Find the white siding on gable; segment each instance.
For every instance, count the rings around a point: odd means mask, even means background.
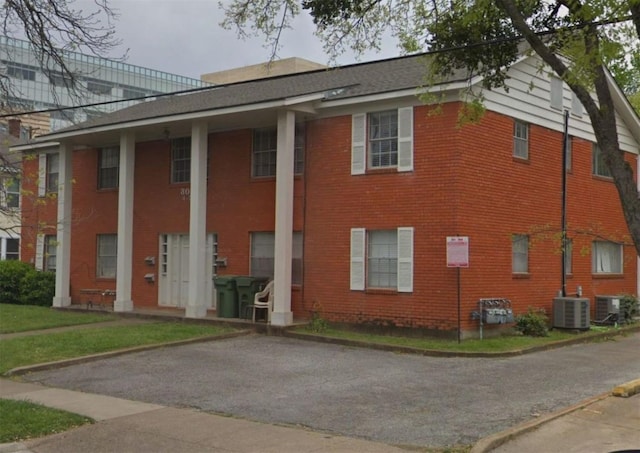
[[[364,228],[351,228],[350,253],[350,290],[365,290],[365,244],[366,232]]]
[[[351,170],[351,174],[354,175],[364,174],[366,170],[366,126],[367,114],[354,114],[352,117],[352,149]]]
[[[563,111],[550,108],[550,99],[551,85],[548,68],[540,70],[540,58],[534,55],[515,63],[510,69],[505,83],[509,90],[497,89],[484,91],[485,106],[488,110],[503,114],[523,121],[557,131],[563,132]],[[588,115],[580,116],[573,114],[569,122],[569,134],[595,143],[595,136]],[[622,151],[638,154],[638,143],[633,137],[629,129],[620,116],[616,113],[620,145]],[[563,84],[563,99],[571,99],[572,93],[567,85]]]
[[[398,172],[413,171],[413,107],[399,108],[398,110]]]

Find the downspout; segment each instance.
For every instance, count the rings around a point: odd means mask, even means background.
[[[566,217],[567,201],[567,157],[568,143],[569,137],[568,130],[569,110],[564,110],[564,120],[562,156],[562,189],[561,224],[561,253],[561,270],[562,274],[561,279],[561,293],[562,297],[566,297],[566,252],[567,240],[566,236],[567,232],[567,221]]]

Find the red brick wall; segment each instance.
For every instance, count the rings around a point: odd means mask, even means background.
[[[381,171],[351,176],[351,119],[349,115],[312,121],[306,127],[305,177],[296,177],[294,196],[294,231],[304,231],[304,285],[293,290],[292,308],[296,317],[308,317],[313,310],[334,321],[444,330],[457,329],[457,270],[446,267],[445,236],[461,235],[470,237],[470,268],[461,270],[462,327],[466,330],[478,329],[470,317],[480,297],[510,297],[518,314],[530,306],[549,308],[560,287],[560,254],[556,240],[560,224],[561,134],[531,125],[528,161],[512,158],[513,119],[488,111],[480,124],[457,127],[458,104],[444,105],[442,115],[429,115],[425,106],[414,110],[414,172]],[[219,256],[228,258],[228,268],[218,270],[220,274],[249,274],[250,231],[274,231],[275,178],[251,178],[251,130],[239,130],[209,135],[210,162],[207,207],[207,232],[218,232]],[[573,273],[567,278],[567,290],[572,293],[581,284],[585,296],[637,291],[634,247],[625,247],[625,276],[604,278],[591,275],[591,240],[589,232],[618,239],[627,234],[613,182],[591,176],[591,143],[573,140],[573,170],[568,175],[568,222],[573,243]],[[144,274],[159,271],[144,264],[145,256],[158,256],[158,240],[161,233],[189,233],[188,184],[170,184],[170,143],[157,141],[136,144],[134,205],[133,298],[136,307],[155,307],[158,299],[157,283],[146,283]],[[72,297],[77,298],[79,288],[115,288],[115,280],[100,281],[95,278],[96,234],[117,232],[117,190],[97,191],[97,153],[94,149],[74,152],[73,171],[74,176],[72,244]],[[349,290],[350,228],[392,229],[414,226],[414,292],[409,294],[378,290],[354,291]],[[511,234],[530,234],[529,275],[516,277],[511,272]],[[25,196],[25,223],[33,225],[46,220],[55,222],[55,201],[49,205],[34,204]],[[22,256],[28,261],[33,258],[35,241],[28,227],[24,234]],[[37,159],[25,162],[25,171],[37,171]],[[627,156],[635,169],[635,156]]]
[[[424,107],[415,108],[415,172],[409,173],[387,172],[350,176],[350,117],[332,118],[314,123],[307,146],[307,200],[306,205],[304,310],[311,310],[315,303],[326,318],[338,321],[435,329],[455,329],[457,325],[457,269],[446,268],[445,237],[457,234],[470,237],[470,268],[461,270],[461,323],[464,330],[476,330],[477,322],[470,319],[480,297],[499,297],[512,299],[516,313],[524,313],[528,306],[542,307],[551,312],[552,301],[561,287],[561,256],[558,241],[561,213],[562,134],[531,125],[529,160],[513,159],[513,119],[488,111],[480,124],[456,128],[457,105],[446,105],[442,115],[428,116]],[[573,239],[573,272],[567,279],[567,293],[574,293],[578,284],[582,286],[584,296],[636,291],[635,251],[632,246],[625,247],[625,276],[610,277],[591,275],[591,245],[594,235],[578,233],[590,231],[619,240],[627,233],[613,182],[591,175],[591,143],[575,139],[573,143],[573,171],[568,174],[568,213],[569,237]],[[414,226],[414,293],[408,294],[372,290],[349,291],[349,234],[351,228],[390,229],[401,226]],[[525,276],[512,274],[511,234],[530,234],[529,273]],[[629,161],[635,169],[635,156],[627,155]]]

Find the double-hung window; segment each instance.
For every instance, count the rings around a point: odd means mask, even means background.
[[[56,235],[45,235],[44,242],[44,260],[43,267],[45,271],[55,272],[56,268],[57,250],[57,246],[58,244]]]
[[[373,168],[396,167],[398,162],[398,117],[397,110],[372,113],[368,115],[369,147],[369,159],[368,164],[369,168]]]
[[[20,181],[16,174],[15,176],[4,177],[4,180],[0,180],[1,184],[2,194],[1,205],[7,208],[18,208],[20,200]]]
[[[171,139],[171,183],[190,183],[191,156],[191,137],[182,137],[182,138]]]
[[[99,234],[97,237],[97,254],[96,277],[99,278],[109,278],[111,279],[116,277],[117,238],[117,234]]]
[[[402,227],[391,230],[382,230],[358,228],[351,229],[350,265],[350,290],[381,289],[391,289],[400,292],[413,292],[413,239],[414,231],[413,227]]]
[[[592,272],[595,274],[623,274],[623,250],[621,244],[609,241],[593,241],[592,246]]]
[[[266,128],[254,129],[253,134],[252,157],[252,177],[272,177],[276,175],[277,145],[277,128]],[[305,132],[304,123],[298,123],[295,128],[294,149],[294,174],[298,175],[303,173],[304,165]]]
[[[605,177],[610,178],[612,177],[609,169],[605,162],[603,153],[598,145],[594,143],[592,147],[592,159],[593,175]]]
[[[59,171],[59,154],[46,154],[46,191],[49,193],[58,193]]]
[[[119,153],[120,151],[118,146],[113,146],[100,149],[99,154],[98,183],[98,188],[101,189],[118,188],[119,166]]]
[[[257,277],[263,277],[274,278],[275,234],[272,232],[253,232],[251,235],[251,275]],[[302,284],[302,259],[303,237],[301,232],[293,232],[292,241],[292,284],[297,285]]]
[[[4,238],[5,245],[4,256],[3,258],[7,260],[19,260],[19,239],[15,238]]]
[[[514,122],[514,141],[513,156],[522,159],[529,159],[529,124],[516,120]]]
[[[512,237],[512,273],[529,273],[528,262],[529,240],[529,235],[515,234]]]
[[[352,140],[351,175],[365,174],[369,170],[373,170],[389,168],[395,168],[398,172],[413,171],[413,107],[406,107],[397,109],[377,112],[356,114],[352,115]]]

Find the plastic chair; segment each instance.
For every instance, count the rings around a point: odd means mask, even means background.
[[[255,324],[256,320],[256,310],[263,309],[267,309],[267,323],[270,324],[271,320],[271,313],[273,309],[273,305],[274,293],[273,289],[274,285],[274,281],[272,280],[267,284],[263,290],[255,294],[254,301],[252,307],[253,314],[252,315],[252,319]]]

